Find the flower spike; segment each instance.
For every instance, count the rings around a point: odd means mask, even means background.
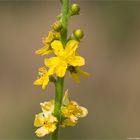
[[[45,101],[40,104],[42,112],[35,114],[34,125],[38,129],[34,132],[38,137],[42,137],[46,135],[51,134],[51,140],[58,140],[59,126],[63,127],[70,126],[74,126],[78,123],[79,119],[87,116],[88,111],[85,107],[81,106],[75,101],[71,99],[67,89],[64,94],[63,92],[64,78],[68,72],[71,78],[78,83],[80,82],[79,77],[82,76],[90,76],[87,72],[82,71],[80,68],[81,66],[85,65],[85,61],[84,57],[80,56],[78,52],[80,41],[84,35],[83,31],[80,29],[75,29],[72,34],[68,37],[68,20],[71,16],[78,15],[80,11],[80,6],[75,3],[70,5],[68,0],[60,0],[61,4],[61,13],[57,16],[57,20],[51,25],[51,30],[49,31],[47,36],[42,38],[43,47],[42,47],[34,52],[39,55],[44,56],[44,66],[38,69],[38,78],[34,81],[34,85],[38,85],[42,87],[42,89],[46,89],[47,85],[51,82],[55,85],[55,98],[49,101]]]

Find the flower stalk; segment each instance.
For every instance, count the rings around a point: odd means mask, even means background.
[[[59,127],[61,118],[61,108],[63,93],[63,89],[64,77],[60,78],[62,77],[58,77],[56,82],[55,83],[55,100],[54,115],[57,119],[58,121],[57,125],[57,129],[52,133],[51,140],[57,140],[58,138]],[[65,47],[67,39],[67,35],[68,21],[68,14],[69,4],[69,0],[60,0],[61,4],[62,21],[62,28],[63,26],[61,33],[61,41],[64,47]]]
[[[59,127],[60,123],[61,115],[61,108],[62,100],[63,92],[63,88],[64,78],[62,78],[58,77],[57,81],[55,83],[55,103],[54,112],[54,116],[57,118],[58,122],[56,126],[57,126],[56,130],[52,133],[51,140],[57,140],[58,138]]]
[[[85,59],[77,53],[77,49],[81,39],[83,38],[83,31],[80,29],[75,29],[72,34],[68,38],[68,21],[70,17],[79,14],[80,8],[78,4],[73,4],[69,5],[69,0],[60,0],[61,4],[61,12],[56,21],[52,24],[52,28],[49,32],[47,37],[42,38],[43,47],[35,51],[36,54],[43,56],[45,55],[44,61],[44,65],[38,69],[38,78],[34,81],[34,85],[42,86],[42,89],[46,89],[46,88],[49,83],[53,83],[55,87],[55,99],[41,103],[40,104],[42,110],[43,111],[35,115],[34,126],[39,128],[34,133],[39,137],[43,137],[46,135],[51,134],[50,140],[58,140],[59,131],[59,127],[65,128],[67,126],[75,126],[78,122],[79,118],[83,118],[88,114],[88,110],[84,107],[80,106],[76,101],[71,100],[68,90],[63,93],[64,78],[67,71],[70,76],[74,81],[78,83],[80,82],[79,77],[82,76],[88,76],[88,73],[81,70],[79,67],[85,65]],[[50,58],[48,54],[52,54]]]

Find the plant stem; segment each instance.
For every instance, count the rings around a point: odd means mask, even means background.
[[[63,44],[64,48],[67,40],[67,35],[68,21],[68,16],[69,4],[69,0],[61,0],[62,2],[61,1],[61,6],[62,20],[62,24],[63,28],[61,32],[61,40]]]
[[[58,138],[59,126],[61,118],[61,112],[60,112],[62,100],[63,92],[63,86],[64,78],[62,78],[58,77],[57,81],[55,83],[55,104],[54,113],[55,117],[57,117],[58,122],[56,127],[58,128],[53,132],[51,139],[52,140],[57,140]]]
[[[64,77],[60,78],[62,77],[58,77],[55,83],[55,103],[54,114],[56,118],[57,116],[58,121],[56,130],[52,133],[51,140],[58,140],[59,124],[60,126],[61,116],[61,106],[63,94],[63,89]],[[68,12],[69,4],[69,0],[61,0],[61,6],[62,20],[62,24],[63,28],[61,32],[61,42],[62,42],[64,47],[65,47],[67,39],[67,34],[68,18]]]

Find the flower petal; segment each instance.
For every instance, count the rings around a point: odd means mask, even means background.
[[[87,116],[88,112],[88,110],[84,107],[80,106],[79,109],[80,107],[81,113],[79,117],[83,117]]]
[[[38,137],[42,137],[45,136],[45,135],[50,133],[48,128],[44,125],[42,127],[38,128],[35,132]]]
[[[54,109],[54,100],[50,100],[52,101],[43,102],[45,103],[40,103],[42,110],[44,115],[47,116],[53,113]]]
[[[82,70],[78,67],[75,67],[75,69],[78,75],[83,76],[89,76],[90,74]]]
[[[78,46],[78,41],[74,40],[71,40],[67,42],[65,49],[67,51],[76,51],[76,50]]]
[[[75,53],[76,50],[78,46],[78,41],[74,40],[71,40],[67,42],[65,49],[65,54],[66,56],[70,56],[74,53]]]
[[[51,52],[50,47],[49,49],[49,45],[46,44],[45,46],[41,48],[34,52],[37,54],[43,55],[48,54]]]
[[[60,61],[59,65],[56,67],[55,72],[57,76],[62,77],[65,75],[67,67],[67,63],[64,61]]]
[[[51,44],[52,47],[54,51],[55,55],[59,56],[63,55],[63,50],[64,52],[63,46],[61,42],[62,41],[54,40]]]
[[[47,67],[52,68],[50,67],[55,67],[59,64],[60,60],[58,57],[50,57],[52,58],[48,58],[44,59],[44,62]]]
[[[74,122],[70,119],[64,119],[61,123],[62,128],[63,127],[68,126],[75,126],[77,123],[77,121]]]
[[[80,81],[77,73],[73,72],[69,72],[70,77],[77,83],[81,82]]]
[[[42,89],[45,89],[47,85],[49,82],[49,77],[47,73],[46,75],[45,73],[44,78],[42,85]]]
[[[41,77],[36,80],[35,80],[33,84],[36,85],[42,85],[43,81],[43,77],[41,75]]]
[[[44,118],[43,113],[40,113],[36,115],[35,118],[34,122],[34,126],[39,127],[43,125],[44,123]]]
[[[71,60],[67,60],[70,61],[68,63],[73,66],[81,66],[85,64],[85,59],[83,57],[79,56],[73,56]]]
[[[47,37],[43,38],[42,37],[42,42],[45,44],[51,43],[51,42],[54,38],[54,33],[51,31],[49,31],[49,33]]]

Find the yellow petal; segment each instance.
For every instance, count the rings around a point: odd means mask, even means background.
[[[75,126],[77,123],[77,121],[73,122],[72,120],[68,119],[64,119],[62,122],[61,126],[63,127],[68,126]]]
[[[49,31],[49,33],[47,37],[43,38],[42,37],[42,42],[45,44],[51,43],[51,42],[54,38],[54,33],[51,31]]]
[[[51,52],[50,47],[49,49],[49,45],[46,44],[45,46],[41,48],[34,52],[37,54],[43,55],[48,54]]]
[[[62,77],[65,75],[67,67],[67,63],[66,65],[65,61],[60,61],[58,66],[56,67],[55,72],[57,76]]]
[[[39,127],[43,125],[44,123],[44,118],[43,113],[40,113],[36,115],[35,118],[34,122],[34,126]]]
[[[37,80],[35,80],[33,84],[36,85],[42,85],[43,79],[43,77],[38,78]]]
[[[69,72],[70,77],[77,83],[81,82],[80,81],[77,73],[73,72]]]
[[[38,72],[43,74],[47,72],[46,68],[47,67],[43,66],[39,68],[38,71]]]
[[[44,62],[47,67],[52,68],[50,67],[55,67],[59,64],[60,60],[58,57],[50,57],[52,58],[48,58],[44,59]]]
[[[54,51],[55,55],[59,56],[63,55],[63,50],[64,52],[63,46],[61,42],[61,41],[56,40],[52,42],[51,45]]]
[[[45,116],[49,116],[48,115],[53,113],[54,109],[54,100],[52,100],[47,102],[41,103],[40,103],[43,113]]]
[[[68,60],[69,62],[68,63],[73,66],[81,66],[85,64],[85,59],[83,57],[79,56],[72,56],[74,57],[70,60]]]
[[[70,115],[69,118],[72,122],[77,122],[78,120],[77,116],[73,115]]]
[[[50,115],[49,120],[50,123],[53,123],[58,122],[57,118],[52,115]]]
[[[67,42],[65,49],[66,52],[71,52],[76,51],[76,50],[78,46],[78,41],[74,40],[71,40]]]
[[[79,109],[80,107],[81,113],[79,117],[83,117],[87,116],[88,112],[88,110],[84,107],[80,106]]]
[[[90,74],[82,70],[78,67],[75,68],[75,69],[78,74],[78,75],[83,76],[89,76]]]
[[[49,76],[46,74],[45,73],[44,79],[42,85],[42,89],[45,89],[49,81]]]
[[[48,128],[47,127],[46,128],[44,124],[42,127],[38,128],[35,132],[38,137],[42,137],[45,136],[45,135],[50,133]]]
[[[35,132],[38,137],[42,137],[46,135],[47,134],[54,132],[54,131],[56,128],[56,126],[57,118],[52,115],[47,115],[49,116],[43,117],[45,118],[44,125],[36,130]]]

